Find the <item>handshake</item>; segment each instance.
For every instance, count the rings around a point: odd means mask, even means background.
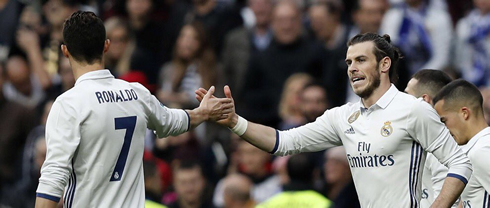
[[[202,120],[210,120],[227,127],[231,129],[236,126],[239,118],[235,111],[235,106],[229,86],[224,87],[225,98],[218,98],[213,95],[215,91],[215,87],[213,86],[208,90],[201,88],[195,91],[196,95],[196,99],[200,102],[200,106],[193,110],[197,112],[201,116]]]

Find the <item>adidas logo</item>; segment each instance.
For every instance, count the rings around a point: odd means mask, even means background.
[[[351,127],[343,132],[346,134],[355,134],[355,132],[353,128]]]

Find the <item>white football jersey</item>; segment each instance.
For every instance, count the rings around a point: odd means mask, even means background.
[[[490,208],[490,165],[489,161],[490,155],[490,127],[487,127],[474,136],[470,139],[468,143],[462,147],[463,151],[467,154],[473,166],[473,174],[462,194],[461,197],[463,208]]]
[[[421,204],[420,208],[430,208],[430,207],[439,194],[442,188],[445,179],[448,173],[448,169],[444,165],[440,163],[434,155],[430,153],[427,154],[426,162],[424,166],[424,170],[422,178],[422,193],[421,200],[420,204]],[[457,208],[460,200],[457,200],[452,207]]]
[[[472,171],[470,162],[456,143],[434,109],[427,103],[410,95],[399,92],[393,84],[388,91],[371,107],[365,108],[361,102],[348,104],[327,111],[314,122],[291,130],[277,132],[276,146],[272,152],[277,155],[293,154],[300,152],[319,151],[335,145],[344,145],[361,206],[365,208],[396,207],[420,207],[421,189],[421,179],[427,151],[433,153],[438,160],[449,167],[448,176],[457,178],[466,183],[470,176]]]
[[[46,127],[47,156],[41,170],[41,175],[37,192],[37,196],[57,201],[64,195],[64,207],[144,207],[145,197],[144,180],[142,163],[145,133],[147,128],[153,129],[161,137],[180,134],[188,130],[190,122],[187,114],[184,110],[169,109],[165,107],[144,87],[138,83],[130,83],[117,79],[107,70],[98,70],[84,74],[78,78],[74,87],[58,97],[54,103],[48,117]]]

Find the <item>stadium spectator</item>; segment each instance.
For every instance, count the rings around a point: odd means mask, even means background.
[[[323,43],[327,54],[324,56],[325,64],[323,68],[323,76],[321,80],[328,90],[331,94],[331,104],[334,106],[339,106],[345,103],[346,96],[348,88],[348,79],[346,74],[347,68],[345,64],[345,54],[347,50],[346,42],[348,41],[351,28],[341,22],[341,5],[330,1],[313,4],[309,10],[309,16],[311,23],[311,27],[315,33],[315,37]]]
[[[398,46],[407,61],[408,67],[412,75],[418,71],[425,68],[442,69],[448,64],[450,56],[451,43],[453,36],[453,30],[451,18],[446,10],[439,10],[428,6],[427,2],[423,0],[405,0],[405,3],[399,6],[391,8],[384,17],[382,27],[382,32],[390,35],[394,44]]]
[[[321,116],[326,110],[330,108],[330,106],[326,90],[320,85],[313,83],[305,85],[301,92],[301,104],[302,112],[307,122],[311,122],[315,121],[317,117]]]
[[[33,109],[37,107],[45,98],[44,88],[41,82],[41,78],[31,66],[42,67],[42,66],[32,64],[22,56],[18,55],[13,55],[7,60],[6,67],[5,81],[3,89],[3,93],[6,99],[28,108]],[[36,70],[43,70],[42,68]],[[48,77],[44,78],[48,78],[48,82],[50,82]]]
[[[157,84],[159,66],[163,64],[161,60],[163,53],[162,47],[163,43],[163,37],[165,36],[163,23],[152,18],[156,7],[156,0],[126,0],[125,3],[129,26],[131,33],[129,34],[135,38],[135,49],[131,56],[130,65],[130,69],[144,72],[147,77],[150,84],[153,85]]]
[[[490,125],[490,88],[481,88],[480,90],[482,94],[484,100],[483,103],[483,109],[486,120],[489,125]]]
[[[223,64],[224,73],[226,82],[239,94],[243,92],[244,79],[242,78],[245,76],[251,56],[260,51],[264,51],[269,45],[272,39],[272,29],[271,31],[270,26],[272,7],[272,0],[248,0],[248,6],[253,12],[255,19],[254,27],[248,28],[244,26],[233,30],[228,33],[225,38],[223,51],[221,56],[221,60]]]
[[[384,16],[389,7],[387,0],[356,0],[354,6],[354,10],[352,16],[354,22],[354,26],[350,32],[349,38],[351,38],[357,34],[370,33],[378,33],[380,32]]]
[[[278,109],[281,91],[287,78],[294,73],[305,72],[315,77],[320,77],[323,64],[324,50],[321,44],[309,40],[302,35],[303,28],[301,23],[302,13],[297,4],[293,1],[286,0],[278,2],[273,9],[272,22],[271,26],[273,30],[274,38],[269,46],[265,51],[258,53],[252,55],[245,78],[244,89],[243,95],[238,95],[237,106],[241,112],[253,121],[277,127],[280,121],[278,113]]]
[[[168,207],[173,208],[210,208],[214,207],[211,200],[209,190],[207,190],[207,183],[202,171],[202,166],[194,161],[181,161],[181,162],[173,166],[173,183],[175,191],[177,195],[177,200],[173,203],[168,205]]]
[[[2,132],[0,135],[0,189],[1,193],[11,187],[19,180],[21,175],[19,171],[21,162],[22,155],[21,153],[29,132],[34,127],[36,123],[35,115],[33,111],[17,103],[14,103],[5,99],[2,92],[0,94],[0,132]],[[4,65],[0,63],[0,91],[2,90],[4,81],[5,70]]]
[[[306,154],[297,154],[299,155],[294,155],[289,158],[287,164],[287,172],[290,179],[290,182],[284,185],[283,192],[276,195],[264,202],[258,205],[257,208],[277,207],[290,208],[295,208],[306,207],[317,208],[330,207],[333,203],[321,194],[314,190],[313,186],[314,164],[308,157]]]
[[[490,63],[489,59],[490,49],[490,31],[489,27],[490,19],[490,2],[486,0],[473,0],[475,7],[469,14],[458,22],[456,30],[457,39],[456,46],[455,55],[454,57],[456,66],[461,70],[463,78],[473,83],[478,87],[485,87],[490,86]]]
[[[353,181],[352,176],[344,147],[334,147],[325,151],[325,162],[323,167],[325,180],[328,186],[326,187],[328,188],[326,196],[331,199],[334,205],[333,208],[360,208],[360,206],[356,190]]]
[[[253,185],[252,181],[244,175],[236,174],[232,174],[227,176],[223,179],[223,187],[224,191],[223,194],[224,204],[223,208],[253,208],[255,205],[255,203],[251,197],[251,193]]]
[[[106,28],[107,32],[107,37],[111,42],[111,47],[108,51],[105,60],[106,68],[108,69],[118,77],[124,75],[130,71],[130,64],[131,56],[135,48],[135,42],[131,35],[130,31],[129,26],[122,18],[118,17],[112,17],[107,19],[104,24]]]
[[[297,73],[290,76],[285,82],[283,90],[281,95],[281,99],[279,103],[279,114],[281,119],[281,123],[279,125],[279,129],[285,130],[299,126],[305,124],[306,120],[302,111],[301,92],[305,85],[313,81],[313,78],[309,75],[305,73]]]
[[[169,106],[185,108],[191,108],[199,105],[199,103],[195,98],[194,91],[200,87],[208,88],[213,85],[217,84],[218,72],[215,54],[209,47],[206,37],[207,36],[202,25],[198,22],[185,25],[181,31],[175,48],[174,57],[172,61],[164,65],[160,72],[159,83],[159,87],[157,94],[160,101]]]
[[[162,185],[160,173],[157,168],[157,167],[156,163],[152,160],[147,160],[143,162],[143,163],[145,191],[145,207],[148,208],[163,208],[167,207],[165,206],[160,203],[162,196],[162,192],[163,190],[161,186]]]
[[[0,0],[0,14],[2,21],[0,21],[0,62],[5,62],[7,59],[10,52],[11,47],[15,44],[15,40],[16,32],[21,14],[24,4],[17,0]]]
[[[53,82],[53,85],[46,91],[47,97],[48,100],[53,99],[53,100],[60,95],[73,87],[75,83],[75,78],[69,62],[69,59],[65,57],[60,57],[58,70],[59,82]]]
[[[238,159],[236,166],[237,171],[249,177],[252,181],[254,185],[252,189],[252,198],[255,202],[260,203],[268,199],[281,191],[280,178],[272,172],[270,163],[271,158],[270,155],[264,152],[243,140],[238,141],[238,148],[236,154],[232,156]],[[224,190],[224,181],[220,180],[216,186],[213,199],[214,205],[221,208],[224,204],[223,194]]]
[[[195,21],[199,21],[203,23],[205,29],[207,34],[213,34],[209,38],[210,45],[214,50],[216,54],[221,54],[222,45],[225,37],[228,32],[242,25],[243,21],[241,16],[237,10],[237,8],[224,4],[220,4],[215,0],[192,0],[192,8],[186,13],[184,22],[188,24]]]

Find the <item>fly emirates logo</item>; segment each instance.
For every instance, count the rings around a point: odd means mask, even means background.
[[[374,154],[374,155],[370,153],[371,147],[371,143],[363,142],[358,142],[357,149],[359,154],[355,155],[347,154],[347,158],[350,166],[352,168],[357,168],[376,167],[393,166],[395,163],[394,156],[392,155],[382,155]]]

